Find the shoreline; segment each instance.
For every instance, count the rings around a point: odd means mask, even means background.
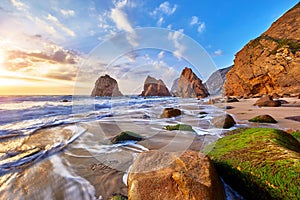
[[[225,106],[231,106],[234,108],[225,110],[227,113],[232,114],[238,124],[247,125],[251,127],[268,127],[281,129],[289,132],[300,131],[300,122],[289,119],[285,117],[300,116],[300,99],[293,97],[289,98],[280,98],[280,100],[284,100],[288,102],[288,104],[284,104],[279,107],[263,107],[253,106],[253,104],[259,99],[257,98],[243,99],[239,99],[239,102],[225,103],[215,103],[214,105],[217,107],[222,108]],[[264,115],[267,114],[271,116],[279,123],[273,124],[263,124],[248,122],[248,120],[259,115]]]

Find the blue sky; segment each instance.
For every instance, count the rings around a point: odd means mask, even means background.
[[[152,27],[164,28],[171,31],[169,38],[175,49],[171,49],[171,53],[157,50],[135,52],[138,56],[142,52],[145,59],[137,58],[134,63],[131,59],[125,62],[124,66],[130,63],[141,68],[147,68],[146,59],[150,60],[148,64],[154,63],[166,68],[167,72],[158,71],[152,76],[167,77],[162,73],[172,74],[172,78],[178,76],[180,69],[173,66],[180,64],[185,65],[191,64],[180,58],[188,48],[179,42],[180,37],[188,37],[201,45],[211,57],[217,69],[233,64],[234,55],[248,42],[257,37],[269,28],[271,24],[285,12],[299,2],[295,0],[270,0],[216,1],[188,0],[183,1],[175,0],[162,1],[128,0],[111,1],[101,0],[53,0],[49,1],[31,0],[26,1],[16,0],[2,0],[0,7],[0,77],[0,94],[17,84],[24,84],[24,88],[38,87],[42,82],[47,82],[48,86],[40,91],[53,90],[53,93],[65,93],[73,87],[75,82],[93,74],[99,76],[97,73],[115,73],[115,79],[121,79],[119,68],[123,68],[122,64],[117,63],[119,67],[109,71],[99,69],[99,66],[106,66],[114,61],[98,60],[83,67],[87,59],[93,60],[93,53],[97,52],[98,45],[117,34],[125,34],[129,44],[133,49],[139,47],[141,40],[152,35],[136,36],[135,28]],[[97,63],[98,72],[87,68]],[[95,77],[86,79],[94,83]],[[165,59],[159,64],[163,54]],[[166,85],[171,85],[171,77],[170,79]],[[176,69],[176,73],[171,73],[172,69]],[[157,31],[155,37],[160,37]],[[77,75],[81,70],[81,77]],[[57,86],[64,86],[57,90]],[[200,71],[199,76],[203,75]]]

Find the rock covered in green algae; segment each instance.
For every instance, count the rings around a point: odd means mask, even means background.
[[[122,132],[116,136],[111,139],[111,143],[114,144],[120,143],[128,141],[140,141],[144,139],[143,137],[136,133],[129,131],[124,131]]]
[[[247,129],[241,129],[239,133],[230,135],[220,139],[214,144],[206,148],[212,151],[207,154],[212,160],[218,172],[224,179],[230,185],[248,199],[299,199],[300,195],[300,144],[292,135],[280,130],[261,128],[251,128]]]
[[[251,122],[264,123],[278,123],[272,116],[268,115],[260,115],[258,116],[257,116],[247,121]]]
[[[127,197],[123,195],[114,195],[114,196],[109,199],[112,200],[128,200],[128,197]]]
[[[176,125],[169,125],[165,126],[165,129],[168,130],[172,131],[175,130],[186,131],[190,131],[195,132],[192,127],[192,126],[184,124],[178,124]]]

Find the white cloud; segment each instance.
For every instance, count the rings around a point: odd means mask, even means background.
[[[198,27],[197,30],[200,34],[201,33],[205,30],[206,26],[204,22],[200,22]]]
[[[54,16],[50,14],[48,14],[47,19],[52,22],[58,27],[62,30],[69,35],[73,37],[75,37],[75,33],[70,29],[64,25]]]
[[[192,16],[192,18],[190,24],[191,25],[193,26],[194,25],[198,24],[198,17],[196,16]]]
[[[200,19],[196,16],[192,16],[192,18],[190,24],[192,26],[198,26],[197,29],[198,33],[202,33],[205,29],[206,27],[205,22],[202,22],[198,20]]]
[[[216,56],[220,56],[224,54],[224,53],[221,49],[217,49],[219,50],[214,51],[213,55]]]
[[[171,30],[172,29],[172,25],[170,23],[167,27],[167,29]]]
[[[19,10],[24,11],[28,9],[28,6],[25,4],[19,1],[15,0],[11,0],[11,3]]]
[[[161,3],[159,7],[155,8],[155,9],[152,13],[151,11],[151,15],[153,15],[156,16],[154,15],[164,14],[168,16],[173,14],[176,10],[177,9],[177,5],[175,3],[172,7],[168,1],[166,1],[162,3],[162,5]]]
[[[60,11],[62,15],[67,16],[65,17],[70,17],[75,15],[75,11],[73,10],[69,10],[61,9]]]
[[[164,23],[164,18],[162,17],[161,16],[157,22],[157,25],[160,26]]]
[[[171,31],[168,35],[168,39],[172,41],[174,45],[174,46],[176,49],[173,53],[175,57],[177,57],[180,61],[183,54],[186,49],[186,48],[182,43],[181,45],[180,41],[183,37],[184,36],[183,33],[184,30],[183,29],[179,29],[179,30],[172,33]]]
[[[157,57],[159,58],[157,59],[162,59],[164,56],[165,51],[164,53],[164,51],[160,51],[160,52]]]

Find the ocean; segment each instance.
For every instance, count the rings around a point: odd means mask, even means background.
[[[224,130],[216,128],[209,122],[213,117],[224,115],[225,111],[214,106],[206,104],[207,99],[184,99],[172,97],[155,97],[147,98],[136,96],[128,96],[112,98],[81,96],[2,96],[0,100],[0,199],[108,199],[114,194],[127,194],[127,173],[137,154],[150,149],[157,149],[165,151],[183,151],[187,149],[201,150],[208,144],[223,136]],[[110,144],[109,139],[123,131],[133,131],[148,139],[140,142],[130,141],[120,144]],[[160,118],[163,109],[169,107],[178,108],[184,113],[180,116],[175,118]],[[167,125],[173,125],[183,123],[191,125],[196,133],[185,131],[168,131],[163,128]],[[238,199],[234,192],[226,184],[226,193],[229,199]]]

